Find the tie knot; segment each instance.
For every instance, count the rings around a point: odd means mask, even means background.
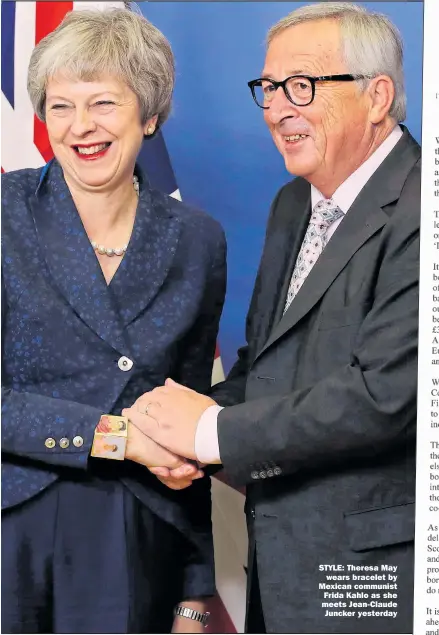
[[[343,212],[335,203],[332,199],[322,199],[314,208],[311,217],[311,223],[320,225],[328,227],[334,222],[343,216]]]

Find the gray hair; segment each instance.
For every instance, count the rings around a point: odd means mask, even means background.
[[[270,29],[267,38],[268,45],[281,31],[304,22],[331,19],[337,20],[340,25],[342,44],[343,58],[349,73],[358,76],[363,75],[369,79],[363,80],[357,80],[361,90],[365,90],[370,79],[382,74],[389,76],[393,81],[395,92],[394,99],[389,112],[390,116],[398,122],[403,121],[406,116],[406,97],[404,85],[403,58],[403,44],[401,36],[395,25],[385,16],[375,12],[371,12],[360,6],[351,2],[323,2],[298,8],[282,19]]]
[[[158,115],[158,125],[163,124],[170,112],[175,76],[174,57],[169,43],[162,33],[141,15],[126,9],[111,8],[106,10],[92,9],[79,10],[70,12],[56,29],[40,41],[33,51],[28,70],[28,92],[35,112],[39,119],[45,120],[46,89],[48,80],[57,74],[86,81],[96,80],[105,73],[114,76],[126,83],[137,96],[140,107],[142,126],[151,116]]]

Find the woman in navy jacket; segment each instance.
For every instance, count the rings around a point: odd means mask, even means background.
[[[115,9],[108,11],[75,11],[34,49],[29,69],[28,88],[36,113],[46,123],[55,159],[43,168],[21,170],[3,175],[3,288],[2,453],[3,457],[2,602],[2,631],[12,633],[91,633],[202,632],[202,625],[196,620],[172,615],[177,603],[203,614],[205,597],[214,592],[209,478],[198,478],[189,489],[174,491],[161,484],[146,468],[157,466],[197,469],[153,443],[130,423],[117,429],[128,429],[124,461],[100,459],[95,427],[110,420],[102,415],[116,415],[169,376],[199,392],[208,390],[219,320],[225,293],[225,242],[221,227],[212,218],[152,189],[135,162],[144,137],[153,134],[169,114],[174,77],[172,49],[161,33],[142,17],[129,11]],[[103,443],[104,453],[109,457],[113,446]]]

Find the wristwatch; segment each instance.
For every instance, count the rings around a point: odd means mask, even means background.
[[[174,615],[184,617],[199,622],[206,627],[210,616],[210,612],[201,613],[193,609],[179,605],[174,609]]]
[[[95,430],[91,452],[91,457],[118,460],[124,460],[126,448],[129,422],[127,417],[117,416],[107,414],[103,414],[100,418],[99,422]]]

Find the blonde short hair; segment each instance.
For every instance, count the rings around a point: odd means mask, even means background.
[[[286,29],[305,22],[329,19],[338,20],[340,27],[344,59],[348,72],[354,75],[361,75],[372,78],[382,74],[389,76],[394,83],[395,95],[389,113],[398,123],[406,118],[406,96],[404,84],[403,59],[403,45],[401,36],[396,26],[383,14],[372,12],[356,4],[338,1],[339,2],[324,2],[303,6],[292,12],[273,26],[269,31],[267,38],[268,45],[278,34]],[[366,88],[369,80],[357,80],[362,90]]]
[[[114,76],[126,83],[139,99],[142,126],[151,116],[158,115],[158,126],[165,122],[170,112],[175,78],[174,57],[169,43],[162,33],[142,16],[127,9],[112,8],[103,10],[95,9],[71,11],[56,29],[40,41],[33,51],[28,70],[28,91],[35,113],[44,122],[47,80],[58,74],[86,81],[95,80],[105,74]]]

